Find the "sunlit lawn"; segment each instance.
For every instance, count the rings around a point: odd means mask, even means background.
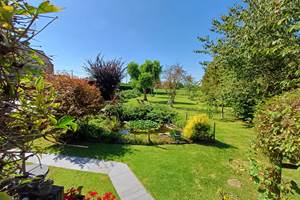
[[[77,188],[81,186],[84,186],[82,190],[82,194],[86,194],[90,191],[95,191],[102,195],[106,192],[111,192],[115,195],[118,200],[119,198],[108,176],[104,174],[88,172],[84,172],[76,170],[72,170],[54,167],[50,167],[49,173],[47,177],[53,180],[56,185],[60,185],[64,186],[65,191],[70,188],[72,187]]]
[[[255,137],[254,129],[241,122],[233,120],[231,116],[227,114],[227,119],[223,121],[219,119],[219,114],[214,117],[217,124],[216,133],[217,141],[215,145],[201,145],[195,144],[150,146],[128,145],[98,144],[87,144],[89,148],[85,149],[70,147],[57,147],[49,149],[51,152],[109,160],[121,161],[127,163],[144,185],[149,192],[158,200],[173,200],[177,199],[194,200],[215,200],[217,197],[217,191],[220,189],[230,192],[238,196],[242,199],[252,200],[256,199],[257,195],[255,188],[248,174],[248,169],[249,165],[247,155],[251,140]],[[190,116],[205,111],[203,104],[199,104],[195,101],[188,100],[185,96],[182,90],[176,98],[176,103],[173,108],[180,113],[181,118],[185,118],[186,113]],[[148,97],[151,103],[167,104],[167,96],[163,94]],[[300,175],[299,171],[288,171],[284,175],[296,179],[300,184]],[[241,188],[232,187],[226,182],[233,178],[239,180],[242,184]],[[128,102],[128,104],[137,104],[137,100],[133,99]],[[90,179],[91,175],[87,175],[84,179]],[[294,199],[300,199],[300,196],[293,196]],[[92,187],[87,184],[86,188]]]

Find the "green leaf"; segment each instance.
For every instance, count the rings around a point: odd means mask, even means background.
[[[59,119],[56,125],[56,128],[67,129],[73,129],[71,130],[76,131],[78,126],[74,121],[74,118],[70,116],[66,115]]]
[[[37,12],[38,14],[42,14],[54,12],[58,12],[61,11],[61,8],[57,7],[58,6],[52,5],[49,1],[45,1],[41,3],[38,7]]]
[[[36,88],[38,91],[42,91],[44,88],[45,87],[44,83],[44,79],[41,75],[40,77],[38,77],[35,83]]]
[[[10,198],[8,194],[4,192],[0,192],[0,199],[3,200],[11,200],[11,196]]]

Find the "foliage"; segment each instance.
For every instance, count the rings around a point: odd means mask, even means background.
[[[264,188],[259,191],[270,199],[278,199],[286,197],[286,194],[291,191],[285,188],[286,184],[282,181],[282,174],[283,162],[284,160],[299,165],[300,163],[300,89],[294,91],[285,93],[283,95],[275,96],[260,106],[256,113],[255,120],[254,120],[258,133],[255,145],[255,148],[260,151],[265,155],[266,155],[272,167],[267,168],[259,167],[257,163],[255,166],[256,171],[263,171],[263,173],[252,173],[252,174],[260,185],[264,185]],[[251,160],[253,164],[257,161]],[[263,174],[263,177],[258,175]]]
[[[135,106],[124,106],[117,104],[119,105],[109,105],[105,107],[105,115],[110,117],[113,116],[117,117],[120,121],[124,121],[141,120],[151,120],[160,123],[164,124],[165,123],[173,123],[177,116],[177,113],[165,106],[153,105],[148,104]]]
[[[82,187],[80,187],[76,189],[75,188],[71,188],[67,190],[67,191],[64,195],[64,200],[115,200],[115,196],[110,192],[106,192],[103,196],[99,196],[101,195],[97,192],[95,191],[90,191],[89,190],[88,195],[82,195]]]
[[[212,31],[220,36],[213,40],[209,40],[209,38],[199,38],[200,41],[204,43],[203,49],[196,52],[199,53],[210,53],[213,57],[213,61],[209,63],[205,63],[205,73],[202,83],[204,91],[208,91],[210,97],[227,104],[232,104],[238,116],[244,119],[252,118],[255,106],[262,101],[280,93],[299,87],[300,79],[299,65],[300,61],[299,53],[300,49],[299,42],[300,19],[299,14],[300,9],[299,4],[299,0],[284,0],[280,1],[258,0],[251,0],[235,6],[230,9],[228,14],[222,16],[220,20],[214,20]],[[248,98],[234,98],[242,95]]]
[[[194,116],[190,119],[189,119],[185,127],[184,126],[183,135],[184,137],[190,139],[195,142],[204,141],[208,140],[208,139],[210,136],[210,127],[209,120],[208,116],[204,114],[202,114]]]
[[[225,191],[222,189],[221,188],[218,192],[219,195],[218,200],[238,200],[239,198],[237,196]]]
[[[141,94],[139,90],[135,89],[131,90],[125,90],[120,92],[121,99],[127,100],[130,99],[136,98],[140,96],[141,96]]]
[[[100,54],[96,57],[95,61],[89,60],[84,68],[95,81],[97,86],[100,90],[104,100],[112,100],[116,90],[124,77],[124,74],[125,68],[123,68],[123,64],[124,64],[120,59],[104,60],[104,57]]]
[[[139,68],[139,64],[136,63],[132,61],[133,62],[130,62],[127,66],[127,71],[130,76],[132,80],[138,80],[139,77],[141,72],[140,72]]]
[[[131,82],[134,86],[136,88],[144,92],[144,101],[147,101],[147,93],[153,89],[156,83],[159,83],[160,79],[160,75],[162,71],[162,66],[161,66],[159,61],[155,60],[154,61],[148,60],[146,60],[143,64],[139,66],[137,63],[133,62],[129,63],[127,67],[128,74],[129,74],[131,78]]]
[[[34,6],[24,0],[15,1],[9,0],[0,0],[0,102],[0,110],[1,114],[0,121],[0,144],[1,148],[0,169],[0,191],[14,189],[7,187],[16,181],[16,176],[22,174],[27,178],[25,171],[25,162],[29,156],[34,156],[43,149],[38,146],[33,144],[32,140],[38,138],[51,136],[55,137],[63,132],[67,129],[76,129],[76,125],[71,118],[66,116],[58,120],[54,116],[54,111],[59,105],[53,102],[55,98],[53,90],[49,85],[45,84],[42,75],[45,64],[41,57],[46,57],[41,51],[33,49],[30,44],[32,40],[50,24],[57,18],[48,16],[48,13],[60,11],[61,9],[46,1]],[[38,18],[40,22],[44,19],[50,20],[46,25],[39,28]],[[17,199],[18,193],[12,193]],[[29,182],[34,180],[29,179]]]
[[[159,129],[161,125],[158,123],[154,121],[148,120],[136,120],[134,121],[130,121],[127,123],[127,127],[131,130],[135,132],[149,132],[154,131]]]
[[[165,76],[165,80],[163,84],[169,96],[169,98],[168,105],[169,103],[172,107],[175,102],[176,91],[182,81],[185,79],[186,73],[180,65],[174,65],[164,71]]]
[[[87,81],[79,78],[73,77],[67,74],[63,75],[47,75],[47,81],[51,83],[56,90],[58,95],[55,101],[61,104],[58,111],[57,116],[70,115],[78,119],[83,116],[89,114],[94,114],[98,113],[101,108],[103,104],[103,100],[99,91],[95,86],[89,85]]]
[[[152,88],[154,84],[154,78],[152,74],[148,72],[144,72],[140,74],[137,84],[138,84],[138,88],[141,88],[143,90],[144,96],[144,101],[147,101],[147,91],[151,89],[152,89]]]
[[[113,117],[111,118],[106,118],[105,116],[97,115],[95,116],[86,116],[78,121],[79,128],[75,135],[75,138],[74,136],[70,138],[71,142],[78,139],[82,141],[84,140],[93,141],[98,141],[103,142],[114,143],[119,141],[119,137],[117,133],[114,133],[119,129],[120,125],[117,119]]]
[[[300,164],[300,89],[295,91],[286,93],[282,95],[274,97],[268,101],[264,104],[260,106],[256,113],[255,122],[256,128],[258,132],[257,142],[256,144],[258,148],[262,149],[265,154],[274,162],[280,161],[284,158],[295,164]]]
[[[121,83],[119,87],[119,88],[121,91],[128,90],[133,90],[134,89],[131,83]]]
[[[57,138],[67,130],[70,129],[74,131],[77,129],[77,124],[73,122],[73,117],[65,116],[57,120],[54,115],[56,110],[60,104],[54,103],[56,95],[55,94],[53,88],[45,83],[42,77],[34,78],[36,77],[28,77],[28,79],[24,79],[19,83],[23,86],[18,89],[18,104],[14,109],[10,111],[8,120],[5,129],[0,131],[0,141],[3,145],[1,147],[1,153],[3,153],[3,157],[1,159],[0,176],[1,180],[0,184],[1,188],[6,186],[6,180],[16,175],[19,170],[26,178],[25,162],[28,158],[38,153],[41,153],[43,149],[32,141],[35,139],[40,138],[50,139],[48,138]],[[11,147],[19,148],[11,152]],[[10,133],[8,136],[5,131]]]

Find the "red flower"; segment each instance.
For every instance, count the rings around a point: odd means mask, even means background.
[[[93,191],[89,191],[88,194],[91,195],[89,196],[93,198],[97,196],[95,195],[98,195],[98,192]]]
[[[115,197],[111,192],[107,192],[107,194],[106,192],[104,196],[102,196],[102,200],[115,200]]]

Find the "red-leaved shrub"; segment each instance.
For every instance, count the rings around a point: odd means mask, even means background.
[[[95,86],[89,85],[87,81],[76,77],[72,77],[67,74],[62,75],[47,75],[47,81],[51,83],[57,92],[58,96],[56,102],[60,103],[60,107],[58,110],[57,116],[62,116],[67,114],[77,118],[81,117],[87,114],[94,114],[98,112],[102,108],[103,104],[103,99],[99,90]]]

